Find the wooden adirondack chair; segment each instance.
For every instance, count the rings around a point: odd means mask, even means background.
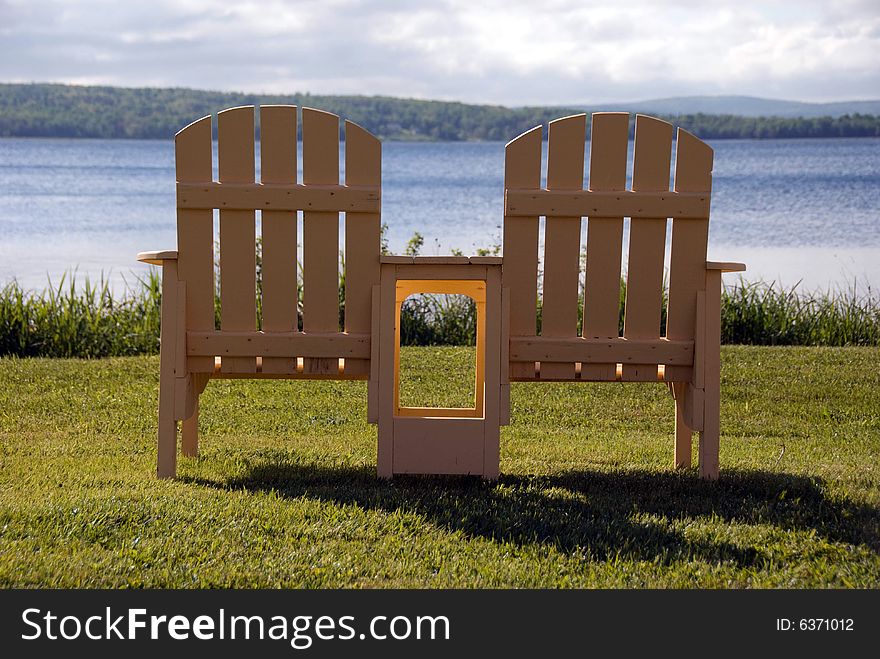
[[[297,184],[296,107],[264,106],[261,110],[261,183],[254,182],[254,107],[231,108],[218,114],[219,181],[212,180],[211,117],[198,120],[176,135],[178,251],[141,252],[138,260],[163,266],[158,449],[158,476],[171,478],[176,472],[177,420],[182,421],[183,454],[198,453],[198,399],[211,377],[368,379],[368,420],[379,424],[378,473],[478,473],[487,478],[498,477],[498,429],[509,421],[509,381],[658,381],[667,383],[676,401],[675,465],[690,466],[692,433],[700,431],[699,460],[703,477],[718,477],[721,273],[746,269],[743,264],[706,262],[713,152],[704,142],[678,129],[674,190],[669,189],[672,125],[650,117],[637,116],[632,190],[626,190],[628,113],[593,114],[589,189],[583,189],[586,115],[569,116],[550,123],[546,189],[541,188],[542,128],[537,126],[506,145],[503,259],[471,257],[380,258],[381,146],[374,136],[346,121],[345,185],[339,184],[339,119],[334,114],[303,108],[303,183]],[[477,398],[472,409],[440,410],[401,407],[397,393],[400,305],[408,293],[437,290],[469,293],[485,312],[478,352]],[[338,213],[346,212],[345,331],[338,330]],[[631,217],[624,331],[617,330],[624,217]],[[262,331],[256,328],[255,210],[262,211]],[[219,209],[221,315],[219,331],[214,319],[213,209]],[[303,331],[297,330],[297,211],[303,211]],[[667,218],[673,219],[666,335],[660,333]],[[582,335],[578,335],[580,235],[582,218],[588,218]],[[546,217],[541,334],[537,332],[539,218]]]
[[[369,379],[371,368],[370,334],[373,286],[379,284],[381,146],[376,138],[352,122],[345,122],[345,185],[340,185],[338,116],[309,108],[302,109],[303,183],[297,183],[297,115],[295,106],[264,106],[260,109],[261,181],[255,182],[254,106],[228,109],[218,114],[218,182],[212,178],[212,125],[210,115],[191,124],[176,134],[177,210],[178,251],[140,252],[138,260],[163,266],[161,325],[160,387],[157,475],[172,478],[176,472],[177,420],[182,420],[182,450],[185,455],[198,454],[198,398],[210,378],[294,378]],[[345,331],[339,331],[339,212],[346,213]],[[255,210],[261,210],[262,244],[262,331],[257,330],[255,239]],[[219,209],[221,317],[219,330],[215,330],[213,209]],[[302,332],[297,329],[297,211],[303,211],[303,269]]]
[[[541,189],[542,131],[540,125],[514,139],[506,146],[503,285],[510,302],[509,380],[517,381],[631,381],[666,382],[676,403],[675,465],[690,466],[692,433],[700,431],[699,456],[700,474],[712,480],[718,476],[720,381],[720,312],[722,272],[745,271],[744,264],[706,262],[713,158],[712,148],[686,131],[678,129],[673,190],[669,189],[673,126],[652,117],[637,115],[631,190],[626,189],[629,113],[593,113],[588,189],[584,189],[585,114],[566,117],[550,123],[546,189]],[[623,335],[618,331],[624,217],[631,218]],[[673,218],[666,333],[661,336],[661,312],[667,218]],[[581,254],[581,220],[588,217],[582,335],[578,335],[579,261]],[[545,217],[541,334],[536,331],[535,303],[538,293],[539,216]],[[503,382],[502,397],[510,396]]]

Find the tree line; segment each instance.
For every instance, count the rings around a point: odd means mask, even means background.
[[[285,104],[314,107],[332,112],[359,124],[382,139],[416,141],[506,141],[535,126],[565,115],[602,108],[529,107],[518,108],[373,96],[337,96],[296,93],[288,95],[253,94],[181,89],[131,88],[42,84],[0,84],[0,137],[67,137],[92,138],[169,139],[181,128],[196,118],[238,105]],[[880,116],[854,114],[835,118],[746,117],[731,115],[683,114],[661,117],[705,139],[767,139],[772,138],[865,137],[880,136]]]

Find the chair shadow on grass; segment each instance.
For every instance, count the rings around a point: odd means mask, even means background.
[[[471,477],[395,477],[391,482],[376,478],[374,468],[334,467],[292,464],[287,456],[252,464],[241,474],[224,479],[182,477],[184,482],[226,490],[275,493],[288,499],[307,498],[389,513],[401,512],[415,515],[440,528],[478,538],[518,545],[544,544],[594,560],[621,558],[665,563],[695,559],[733,563],[739,567],[756,566],[770,557],[766,549],[732,541],[740,532],[725,530],[727,525],[768,525],[784,531],[813,532],[830,541],[863,546],[880,553],[879,508],[828,497],[821,479],[763,471],[725,470],[720,481],[712,483],[699,480],[694,472],[602,471],[571,471],[539,476],[504,475],[494,484]],[[705,524],[713,529],[684,533],[684,526]]]

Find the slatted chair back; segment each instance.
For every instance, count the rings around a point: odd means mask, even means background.
[[[584,185],[586,115],[569,116],[549,123],[546,187],[541,188],[542,130],[539,126],[517,137],[506,146],[503,283],[510,297],[510,380],[673,380],[690,381],[693,374],[697,294],[704,289],[713,150],[683,129],[678,130],[673,190],[669,186],[673,126],[660,120],[639,114],[636,118],[631,190],[626,188],[629,113],[594,113],[592,117],[588,184]],[[666,335],[660,335],[667,218],[673,220]],[[618,331],[624,218],[630,218],[624,328]],[[541,331],[535,329],[539,276],[539,217],[545,218]],[[582,219],[586,218],[586,260],[582,310],[579,299]],[[578,313],[583,312],[582,333],[578,335]]]
[[[381,147],[378,139],[354,123],[345,121],[344,184],[341,180],[339,116],[305,107],[302,111],[302,182],[297,182],[297,108],[293,106],[263,106],[260,110],[260,181],[255,180],[255,107],[245,106],[219,112],[217,125],[218,181],[212,178],[212,127],[210,115],[190,124],[176,135],[178,234],[178,277],[185,285],[186,370],[190,373],[213,373],[232,377],[259,374],[270,376],[369,379],[372,286],[379,284]],[[219,209],[220,329],[215,331],[213,209]],[[339,212],[345,213],[344,331],[339,328]],[[302,331],[298,329],[297,212],[302,212]],[[262,300],[257,300],[255,211],[260,211],[262,238]],[[257,331],[257,302],[261,302],[263,331]]]

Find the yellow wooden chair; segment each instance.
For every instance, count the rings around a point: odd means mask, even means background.
[[[157,475],[164,478],[176,474],[177,421],[182,421],[182,452],[192,456],[198,453],[198,399],[210,378],[369,379],[372,288],[379,282],[381,149],[379,140],[352,122],[345,122],[345,182],[340,185],[338,116],[309,108],[302,109],[302,149],[303,183],[297,183],[297,112],[295,106],[263,106],[260,110],[261,180],[255,181],[255,125],[254,106],[228,109],[218,114],[218,182],[212,178],[212,123],[209,115],[180,130],[175,139],[177,184],[178,251],[142,252],[138,260],[163,266],[161,325],[160,387]],[[262,330],[257,330],[256,313],[255,210],[261,211],[262,243]],[[213,209],[219,209],[221,318],[219,329],[215,329]],[[339,212],[345,212],[345,329],[339,331]],[[303,212],[303,269],[302,332],[297,329],[297,211]]]
[[[676,402],[675,465],[690,466],[692,433],[699,430],[699,471],[704,478],[717,479],[719,442],[721,273],[746,270],[743,264],[706,261],[713,160],[713,149],[686,131],[678,128],[673,189],[669,187],[673,126],[642,114],[636,117],[631,191],[626,189],[629,116],[626,112],[592,114],[588,187],[584,186],[586,114],[567,117],[549,123],[546,189],[541,187],[542,131],[540,125],[514,139],[506,146],[503,254],[503,287],[510,299],[509,381],[627,381],[666,382]],[[666,334],[661,336],[661,313],[667,219],[672,221]],[[541,334],[536,331],[535,303],[538,289],[539,218],[545,217]],[[624,327],[620,336],[621,260],[625,217],[630,219]],[[578,324],[582,218],[587,218],[586,264],[582,334],[578,335]],[[506,382],[502,394],[509,399]]]

